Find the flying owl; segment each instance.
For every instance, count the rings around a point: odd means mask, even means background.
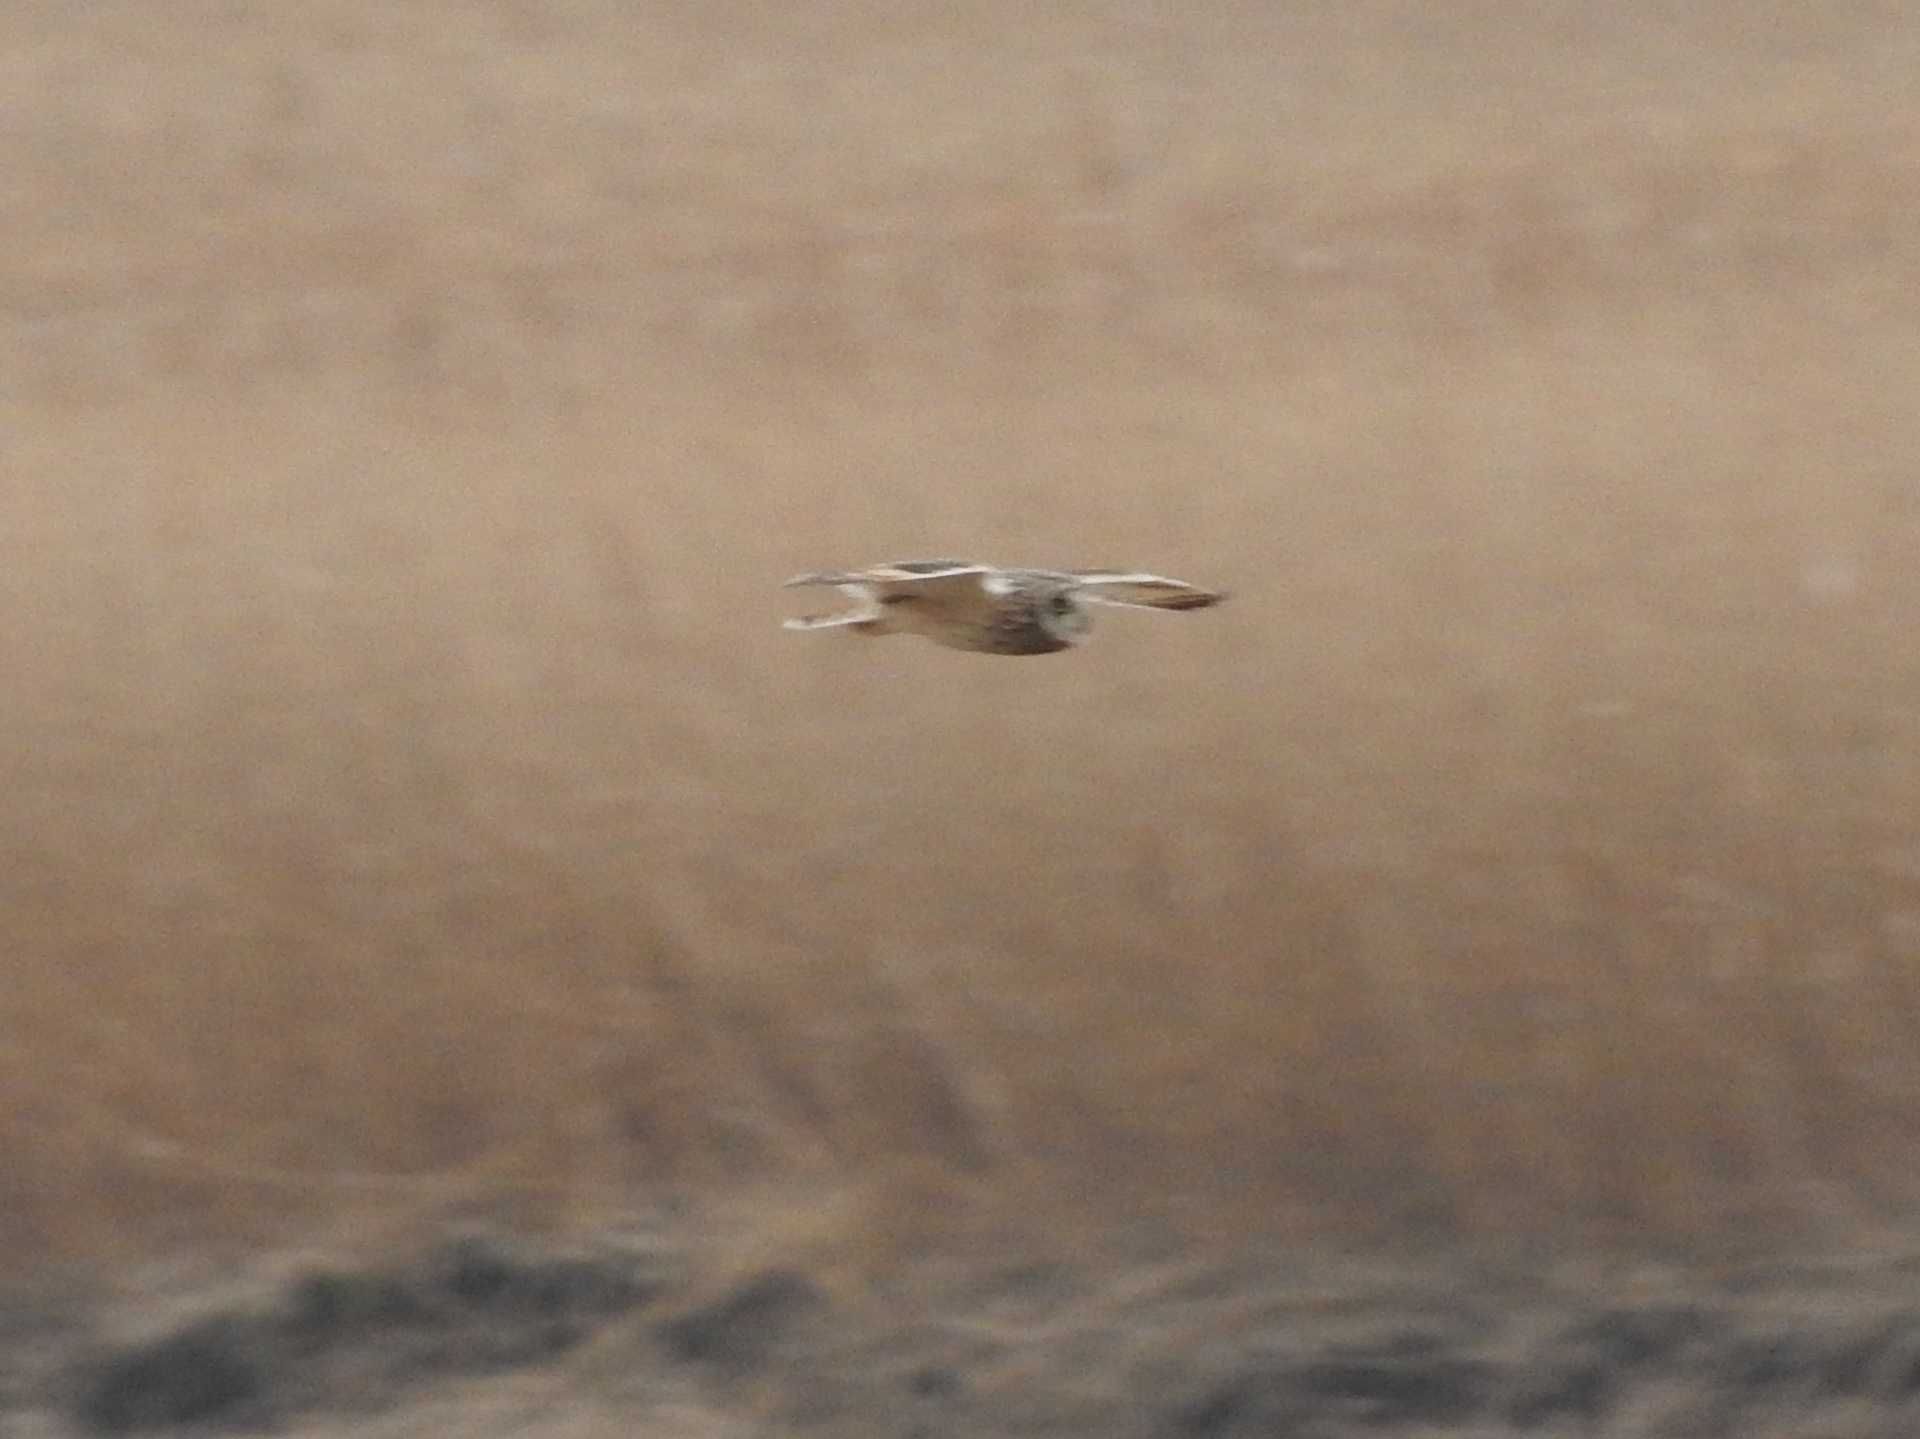
[[[786,582],[787,586],[836,586],[856,607],[837,613],[786,620],[786,628],[804,630],[839,628],[870,635],[913,632],[947,647],[999,655],[1033,655],[1057,652],[1082,642],[1091,629],[1090,604],[1168,610],[1198,609],[1221,603],[1226,594],[1156,575],[1109,570],[1057,571],[1001,568],[957,559],[886,563],[858,571],[802,574]]]

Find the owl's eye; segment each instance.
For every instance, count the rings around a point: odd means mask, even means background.
[[[1072,612],[1074,604],[1066,594],[1056,594],[1049,600],[1049,608],[1054,615],[1064,616]]]

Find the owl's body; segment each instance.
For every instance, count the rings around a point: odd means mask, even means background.
[[[893,562],[860,571],[804,574],[787,582],[789,586],[832,585],[857,605],[838,614],[787,620],[786,627],[798,629],[843,628],[868,635],[916,633],[946,647],[999,655],[1033,655],[1057,652],[1082,642],[1092,627],[1087,603],[1161,609],[1193,609],[1217,604],[1225,595],[1161,576],[1108,570],[1064,571],[998,568],[959,560]]]

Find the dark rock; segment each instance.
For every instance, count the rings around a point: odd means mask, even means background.
[[[1457,1423],[1481,1411],[1493,1383],[1494,1369],[1485,1363],[1435,1355],[1412,1357],[1381,1355],[1332,1358],[1304,1366],[1292,1377],[1305,1402],[1314,1409],[1332,1409],[1369,1424]]]
[[[1548,1340],[1516,1381],[1504,1407],[1508,1421],[1521,1429],[1535,1428],[1565,1417],[1593,1422],[1615,1403],[1622,1385],[1652,1369],[1674,1361],[1684,1346],[1705,1332],[1709,1321],[1701,1311],[1685,1305],[1644,1309],[1610,1309],[1574,1324]]]
[[[84,1427],[106,1434],[189,1424],[212,1426],[257,1422],[261,1417],[328,1407],[360,1411],[380,1407],[408,1388],[447,1376],[494,1373],[545,1363],[579,1343],[599,1322],[652,1300],[658,1284],[620,1256],[558,1259],[521,1252],[489,1240],[467,1239],[438,1250],[416,1264],[389,1271],[310,1270],[292,1284],[278,1305],[210,1314],[158,1339],[116,1348],[80,1361],[69,1380],[70,1408]]]
[[[908,1377],[907,1386],[910,1392],[918,1396],[932,1398],[952,1396],[963,1389],[963,1381],[958,1371],[947,1365],[927,1365],[916,1370]]]
[[[1484,1411],[1501,1375],[1493,1365],[1450,1355],[1426,1336],[1409,1336],[1374,1348],[1330,1351],[1323,1357],[1277,1363],[1267,1358],[1251,1369],[1218,1381],[1176,1411],[1171,1420],[1175,1432],[1208,1438],[1240,1433],[1265,1435],[1289,1431],[1306,1420],[1369,1427],[1458,1423]]]
[[[154,1342],[114,1354],[88,1367],[78,1382],[74,1416],[90,1432],[117,1435],[135,1430],[189,1425],[223,1426],[261,1417],[269,1381],[251,1326],[228,1315],[204,1321]]]
[[[825,1303],[820,1289],[801,1274],[788,1270],[772,1269],[749,1279],[714,1301],[662,1324],[660,1332],[669,1350],[679,1359],[720,1363],[734,1368],[754,1364],[793,1320]]]

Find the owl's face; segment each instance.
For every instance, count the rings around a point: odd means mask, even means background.
[[[1048,587],[1033,597],[1033,619],[1044,633],[1064,646],[1080,643],[1091,630],[1091,618],[1071,591],[1063,587]]]
[[[954,647],[1008,655],[1033,655],[1057,652],[1081,643],[1091,629],[1091,618],[1069,585],[1029,576],[1014,579],[1000,578],[983,587],[992,598],[983,613],[958,624],[942,623],[927,632],[937,641]]]

